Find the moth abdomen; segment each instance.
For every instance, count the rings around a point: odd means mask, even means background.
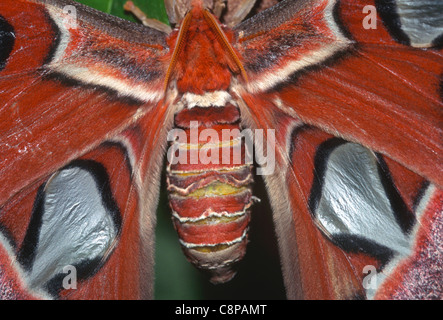
[[[229,281],[235,274],[231,266],[243,258],[246,250],[250,210],[253,200],[251,187],[253,180],[251,164],[246,161],[246,150],[239,127],[239,110],[229,102],[225,107],[202,107],[184,108],[175,116],[175,137],[171,144],[168,154],[167,179],[170,206],[172,210],[173,222],[179,236],[182,247],[189,261],[199,268],[210,272],[212,283],[221,283]],[[215,117],[207,117],[207,114],[218,115]]]

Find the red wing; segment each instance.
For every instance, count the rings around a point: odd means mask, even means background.
[[[11,30],[5,37],[5,43],[11,43],[11,51],[3,57],[1,75],[1,142],[1,164],[2,186],[0,203],[43,174],[53,171],[124,128],[160,100],[162,83],[161,64],[157,61],[162,52],[162,42],[143,44],[143,30],[136,30],[129,35],[129,31],[114,26],[125,25],[119,20],[113,24],[115,30],[121,30],[116,37],[105,32],[113,30],[108,26],[114,20],[77,4],[77,25],[72,29],[63,29],[65,17],[61,2],[58,7],[19,1],[3,1],[0,8],[4,27]],[[146,34],[145,41],[161,39],[160,35],[152,36],[149,29],[143,28]],[[131,61],[129,66],[122,66],[119,61]],[[44,134],[50,127],[56,134]],[[95,28],[101,22],[103,30]],[[127,77],[120,80],[123,73]],[[24,173],[17,176],[16,172]]]
[[[331,134],[361,143],[393,158],[419,174],[442,186],[442,149],[441,138],[442,104],[439,92],[443,63],[442,51],[435,49],[416,49],[394,42],[380,18],[377,22],[377,29],[365,29],[363,9],[368,3],[324,1],[298,2],[284,1],[279,5],[287,10],[275,15],[273,11],[266,11],[255,19],[254,28],[240,25],[237,32],[246,34],[239,39],[238,48],[244,59],[245,69],[250,79],[249,91],[256,92],[262,90],[275,91],[275,95],[283,104],[291,109],[292,115]],[[344,30],[348,30],[351,41],[343,40]],[[298,19],[305,21],[306,11],[310,20],[301,25]],[[299,9],[301,3],[306,3],[306,9]],[[288,32],[294,39],[288,40]],[[436,164],[440,170],[435,170]]]
[[[12,292],[19,297],[31,294],[42,297],[97,298],[135,298],[152,296],[153,248],[153,232],[161,166],[167,128],[172,124],[163,99],[163,81],[166,70],[161,58],[165,53],[165,34],[109,16],[71,1],[1,1],[0,12],[1,42],[5,49],[0,56],[0,172],[2,179],[0,206],[2,261],[17,260],[13,267],[7,263],[0,267],[1,283],[7,283],[10,279],[16,291],[1,291],[0,296]],[[76,267],[78,280],[87,283],[77,290],[62,290],[63,268],[69,265]],[[82,214],[76,208],[89,203],[97,202],[99,216],[85,215],[82,221],[73,218]],[[88,238],[77,242],[85,225],[97,228]],[[56,257],[54,251],[65,257],[57,263],[51,263]],[[70,207],[68,211],[59,211],[59,206]],[[63,219],[49,219],[54,214],[60,215]],[[50,239],[59,239],[50,245],[44,245]],[[90,277],[98,272],[100,276]]]
[[[333,17],[334,12],[337,1],[313,0],[302,0],[300,1],[282,1],[269,9],[260,13],[236,27],[237,37],[236,49],[243,58],[243,65],[248,77],[247,90],[254,93],[271,89],[280,83],[289,79],[292,74],[323,61],[350,47],[352,43],[338,27]]]
[[[443,71],[442,51],[434,48],[420,49],[406,45],[418,43],[417,39],[406,41],[403,33],[393,40],[395,24],[386,20],[396,15],[387,4],[358,1],[282,1],[279,5],[238,26],[237,49],[244,59],[243,63],[250,82],[245,90],[239,88],[244,124],[255,129],[276,129],[276,169],[273,175],[265,176],[273,209],[288,297],[297,298],[330,298],[373,297],[375,288],[370,283],[366,266],[373,266],[375,275],[384,268],[385,273],[395,272],[396,262],[409,260],[408,265],[418,264],[418,251],[438,252],[436,239],[442,231],[437,218],[441,208],[438,199],[442,182],[441,75]],[[365,5],[371,5],[377,10],[376,29],[365,29]],[[417,244],[416,230],[423,221],[435,221],[433,235],[428,227],[423,239],[434,239]],[[394,297],[391,293],[414,285],[397,279],[382,297]],[[439,269],[442,261],[429,255],[428,264]],[[428,283],[415,291],[417,297],[430,288]],[[412,12],[425,15],[424,7],[417,6]],[[441,41],[437,34],[430,40]],[[442,291],[436,290],[431,294],[438,296]],[[423,264],[415,270],[426,269]]]
[[[270,143],[265,147],[256,142],[257,149],[275,150],[275,167],[273,173],[263,176],[267,187],[273,213],[273,218],[280,250],[280,256],[287,296],[291,299],[346,299],[360,297],[364,295],[361,284],[346,254],[322,235],[310,211],[309,204],[310,190],[312,186],[312,176],[315,172],[314,161],[316,147],[321,143],[333,137],[313,127],[306,126],[302,122],[286,115],[285,112],[265,99],[261,99],[252,95],[243,95],[245,105],[241,105],[242,116],[246,119],[246,124],[254,129],[268,129],[275,130],[275,146],[268,134],[262,144]],[[262,110],[259,115],[249,111],[251,104]],[[268,159],[270,154],[267,150]]]

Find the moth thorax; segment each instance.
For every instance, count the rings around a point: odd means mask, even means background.
[[[232,266],[244,257],[246,250],[250,210],[253,200],[251,185],[253,181],[252,167],[246,160],[246,147],[240,131],[239,122],[240,116],[238,108],[227,102],[226,105],[214,107],[195,106],[183,109],[175,115],[175,131],[174,138],[170,137],[170,144],[168,152],[167,179],[170,206],[172,210],[173,222],[180,239],[183,250],[189,261],[199,268],[209,272],[213,283],[222,283],[230,280],[236,274]]]

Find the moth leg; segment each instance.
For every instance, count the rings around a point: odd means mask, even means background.
[[[169,18],[169,22],[172,24],[176,24],[180,22],[182,20],[189,9],[190,2],[189,0],[185,1],[173,0],[164,0],[164,2],[167,14]]]
[[[214,15],[218,18],[220,19],[222,13],[226,6],[225,4],[225,0],[215,0],[213,11]]]
[[[135,15],[142,23],[142,24],[146,26],[160,31],[169,34],[172,30],[170,26],[160,21],[155,19],[151,19],[146,16],[145,13],[136,6],[134,4],[132,1],[128,1],[124,4],[124,8],[127,12],[128,11]]]
[[[229,27],[233,27],[234,26],[241,22],[249,13],[253,7],[256,1],[257,0],[235,0],[237,1],[228,0],[228,11],[231,12],[228,20],[227,16],[225,19]]]

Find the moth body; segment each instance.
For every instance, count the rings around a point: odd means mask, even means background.
[[[188,259],[199,268],[210,271],[212,283],[228,282],[235,274],[231,267],[244,256],[246,250],[248,226],[250,219],[249,209],[253,201],[251,186],[253,181],[251,164],[246,162],[246,150],[240,127],[240,112],[236,103],[229,91],[231,81],[239,72],[242,66],[237,66],[234,52],[229,43],[232,34],[225,34],[213,16],[199,6],[195,6],[182,21],[180,29],[171,35],[169,42],[174,49],[171,56],[168,81],[176,87],[179,93],[174,122],[175,130],[169,150],[167,172],[167,180],[170,204],[173,214],[174,225],[179,235],[181,244]]]
[[[236,273],[230,268],[244,256],[247,243],[248,224],[250,220],[250,208],[253,201],[251,186],[253,179],[250,165],[244,162],[246,152],[239,125],[239,109],[229,102],[224,106],[195,106],[191,108],[186,107],[175,115],[176,138],[169,147],[175,152],[168,155],[167,178],[170,205],[172,210],[174,225],[179,235],[182,247],[187,257],[194,265],[211,273],[211,281],[215,283],[229,281]]]

